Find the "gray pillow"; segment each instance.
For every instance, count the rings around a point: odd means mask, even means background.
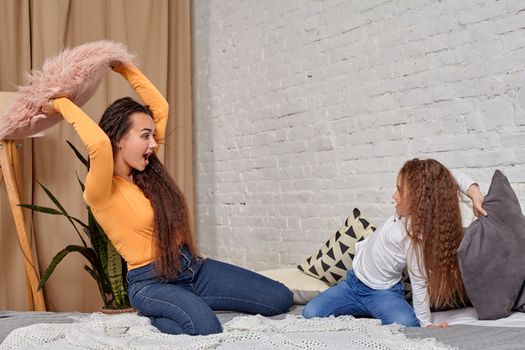
[[[493,176],[489,190],[482,207],[488,212],[488,217],[480,217],[467,228],[463,239],[458,250],[458,258],[463,281],[469,298],[477,312],[479,319],[496,319],[508,316],[519,301],[522,287],[525,280],[525,218],[522,214],[518,199],[507,179],[500,171],[496,170]]]

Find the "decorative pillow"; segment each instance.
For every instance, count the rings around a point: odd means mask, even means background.
[[[321,248],[318,252],[306,259],[306,261],[296,267],[309,275],[327,283],[331,286],[338,283],[346,278],[346,272],[352,268],[352,264],[355,253],[355,243],[365,239],[377,229],[360,214],[359,209],[354,208],[353,213],[349,215],[344,224]],[[412,302],[412,296],[411,285],[407,269],[405,269],[402,276],[402,280],[404,287],[405,298],[408,302]]]
[[[458,258],[463,281],[469,298],[477,312],[480,319],[496,319],[508,316],[513,308],[521,300],[520,293],[525,280],[525,218],[522,214],[518,199],[507,179],[500,171],[496,170],[493,176],[489,190],[484,200],[483,207],[488,213],[487,217],[481,216],[468,227],[458,250]]]
[[[46,129],[54,125],[63,119],[59,114],[47,116],[41,113],[41,105],[53,97],[67,97],[79,106],[85,104],[93,95],[102,79],[109,69],[111,64],[118,62],[130,62],[133,57],[123,44],[107,41],[96,41],[62,51],[58,56],[47,59],[42,66],[42,71],[33,71],[29,76],[27,85],[20,87],[13,104],[8,108],[0,119],[0,139],[14,139],[29,136]]]
[[[0,113],[1,113],[11,105],[13,104],[14,99],[16,95],[16,92],[14,92],[0,91]]]
[[[368,237],[376,229],[367,220],[362,217],[360,211],[355,207],[353,212],[349,215],[344,224],[317,252],[297,267],[305,273],[321,280],[331,285],[335,285],[341,280],[346,278],[346,272],[352,267],[352,263],[355,253],[355,243],[361,241]]]
[[[261,271],[257,273],[280,282],[289,288],[293,293],[294,304],[303,305],[323,291],[329,288],[329,285],[316,278],[307,275],[293,267],[283,268]]]

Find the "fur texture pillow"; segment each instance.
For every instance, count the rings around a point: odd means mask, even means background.
[[[29,136],[42,131],[54,125],[63,119],[59,114],[48,116],[43,115],[40,110],[43,103],[54,97],[67,97],[80,107],[92,97],[101,81],[110,68],[110,64],[117,62],[130,62],[133,58],[123,44],[107,41],[98,41],[81,45],[74,48],[65,50],[55,57],[47,59],[44,63],[41,71],[33,71],[28,77],[27,85],[20,87],[12,105],[6,110],[0,120],[0,139],[15,139]]]
[[[487,217],[481,216],[468,227],[458,250],[458,258],[463,281],[469,298],[477,312],[480,319],[496,319],[508,316],[514,307],[520,308],[525,300],[520,294],[525,280],[525,217],[522,213],[518,199],[507,179],[500,171],[496,170],[493,176],[488,193],[484,199],[483,207],[488,213]]]

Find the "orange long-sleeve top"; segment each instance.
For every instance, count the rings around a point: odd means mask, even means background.
[[[87,148],[90,160],[90,168],[85,180],[85,190],[83,195],[86,202],[91,208],[95,217],[117,250],[126,261],[129,270],[149,264],[157,257],[153,238],[154,228],[154,213],[150,202],[139,187],[121,177],[114,175],[114,163],[111,143],[105,132],[88,116],[77,106],[67,98],[59,98],[54,101],[55,108],[74,128]],[[163,143],[168,117],[168,103],[151,82],[135,67],[131,65],[119,65],[113,69],[124,76],[146,105],[150,108],[156,128],[154,136],[158,144]]]

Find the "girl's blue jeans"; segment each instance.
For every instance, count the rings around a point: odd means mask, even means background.
[[[355,276],[353,270],[349,270],[347,274],[347,279],[323,292],[309,302],[305,307],[302,314],[305,318],[347,315],[371,317],[381,320],[383,324],[397,323],[409,327],[419,327],[420,324],[410,304],[406,301],[404,296],[403,285],[401,281],[392,288],[385,290],[376,290],[368,287]]]
[[[174,280],[168,280],[156,277],[155,268],[153,264],[130,270],[127,275],[129,297],[132,306],[138,310],[140,314],[150,318],[152,324],[164,333],[175,334],[204,335],[222,332],[222,327],[213,310],[227,310],[268,316],[286,312],[292,304],[293,294],[287,287],[280,283],[245,269],[210,259],[199,260],[194,258],[186,247],[182,247],[180,257],[181,271]]]

